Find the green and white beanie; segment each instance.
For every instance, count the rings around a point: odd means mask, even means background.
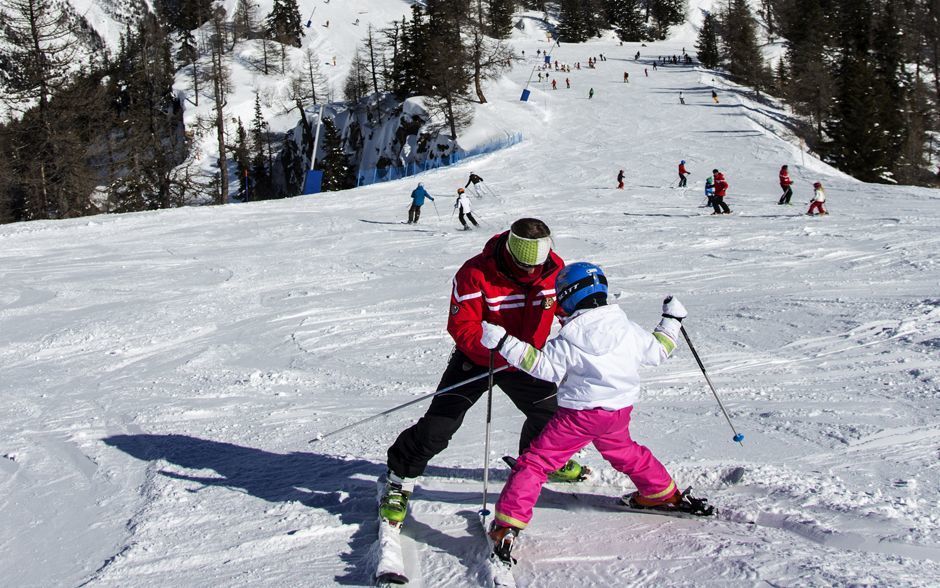
[[[513,257],[519,264],[527,266],[537,266],[543,264],[547,259],[552,247],[552,242],[551,237],[545,237],[534,239],[521,237],[510,231],[507,243],[507,247]]]

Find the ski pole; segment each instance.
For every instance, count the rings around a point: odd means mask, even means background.
[[[689,337],[685,328],[680,323],[680,329],[694,357],[704,376],[706,381],[712,392],[728,423],[734,434],[733,441],[737,442],[743,446],[744,435],[737,432],[711,381],[702,362]]]
[[[437,216],[440,222],[441,218],[439,212],[436,206],[436,203],[433,199],[432,201],[432,205],[433,205]]]
[[[425,395],[392,408],[382,412],[350,424],[325,434],[319,435],[315,438],[307,442],[314,443],[321,440],[338,434],[363,424],[398,411],[412,405],[448,392],[467,384],[482,379],[489,374],[485,372],[447,387]],[[508,368],[509,364],[493,370],[493,374],[500,372]]]
[[[489,451],[492,407],[495,354],[495,350],[490,350],[488,376],[488,389],[484,449],[485,453],[484,460],[483,485],[483,504],[479,514],[483,517],[489,516],[490,512],[487,508],[489,463]]]

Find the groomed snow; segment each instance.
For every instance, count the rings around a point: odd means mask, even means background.
[[[940,191],[862,184],[799,152],[781,113],[710,75],[685,67],[658,68],[631,58],[678,54],[684,43],[563,45],[552,56],[583,69],[558,77],[559,91],[534,82],[531,102],[517,101],[543,41],[522,33],[515,42],[530,60],[490,87],[479,117],[523,133],[527,141],[513,148],[409,180],[291,200],[0,226],[0,563],[8,586],[317,586],[370,584],[376,478],[384,469],[385,448],[422,413],[420,406],[312,445],[307,440],[433,390],[453,343],[444,330],[452,275],[489,237],[523,215],[546,220],[564,259],[599,262],[632,319],[653,328],[666,293],[682,298],[691,313],[685,324],[745,441],[737,445],[685,344],[664,367],[646,371],[645,395],[635,409],[633,434],[661,458],[679,482],[710,498],[721,514],[712,522],[616,513],[611,504],[633,486],[589,449],[581,458],[598,472],[589,485],[547,487],[518,549],[517,579],[522,586],[928,586],[940,584],[940,419]],[[483,402],[419,484],[405,532],[415,586],[476,586],[483,578],[474,526],[482,489]],[[451,217],[450,197],[472,169],[498,194],[473,202],[484,227],[463,233]],[[497,490],[506,473],[495,457],[514,452],[522,415],[496,394],[492,461]],[[727,174],[734,216],[711,217],[700,207],[704,174],[716,166]],[[437,198],[416,226],[403,225],[410,190],[420,179]],[[814,180],[826,184],[830,217],[802,215]],[[793,207],[778,207],[777,170],[787,162],[796,181]],[[670,189],[680,158],[693,173],[687,190]],[[620,168],[628,175],[625,191],[613,189]],[[609,57],[586,71],[587,57]],[[714,82],[721,104],[709,99]]]

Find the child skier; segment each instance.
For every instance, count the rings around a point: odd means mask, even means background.
[[[659,365],[673,353],[680,336],[680,322],[688,314],[683,305],[671,296],[664,301],[661,321],[651,334],[629,319],[618,305],[607,306],[607,281],[602,269],[593,264],[580,262],[565,267],[555,280],[557,301],[567,316],[557,337],[551,340],[540,350],[507,334],[504,328],[484,322],[480,344],[503,355],[509,364],[538,378],[558,384],[557,400],[559,408],[545,427],[518,459],[495,506],[495,519],[489,533],[494,542],[494,552],[500,559],[509,560],[514,539],[529,523],[542,486],[551,472],[567,462],[572,455],[591,443],[614,468],[628,475],[638,490],[620,499],[630,507],[684,512],[709,516],[713,511],[705,502],[681,492],[665,468],[648,449],[631,439],[629,430],[630,416],[640,388],[639,367]]]
[[[472,214],[470,200],[464,188],[458,188],[457,193],[457,200],[455,201],[454,208],[458,210],[458,220],[462,225],[464,230],[471,230],[465,220],[465,215],[475,227],[479,226]]]
[[[778,202],[778,205],[790,204],[790,201],[792,197],[792,180],[789,176],[787,165],[783,165],[780,170],[779,175],[779,183],[783,192]]]
[[[617,177],[618,184],[617,188],[622,190],[623,188],[624,190],[624,180],[625,176],[624,174],[624,170],[620,169],[618,174]]]
[[[811,216],[814,215],[814,210],[818,210],[820,215],[828,215],[828,213],[825,209],[824,204],[826,197],[822,184],[819,182],[814,182],[814,195],[809,208],[806,214]]]
[[[679,178],[678,187],[682,188],[687,186],[687,180],[686,176],[691,174],[687,170],[685,166],[686,162],[685,160],[681,160],[679,164],[678,169]]]
[[[589,91],[589,100],[593,98],[594,93],[594,89],[592,88],[590,88]]]
[[[705,207],[713,207],[713,198],[715,190],[714,185],[714,179],[712,176],[708,176],[705,181],[704,193],[706,197],[707,201]]]

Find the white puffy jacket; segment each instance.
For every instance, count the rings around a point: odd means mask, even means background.
[[[666,360],[676,347],[680,326],[676,319],[664,318],[652,334],[630,320],[619,306],[609,305],[598,308],[578,311],[567,320],[555,339],[549,340],[541,351],[509,335],[499,351],[510,364],[540,379],[559,384],[557,399],[559,406],[579,410],[598,408],[617,410],[633,405],[639,395],[640,385],[639,367],[644,366],[656,366]]]
[[[457,208],[465,214],[471,213],[471,201],[467,193],[465,192],[457,197],[455,204],[455,208]]]

